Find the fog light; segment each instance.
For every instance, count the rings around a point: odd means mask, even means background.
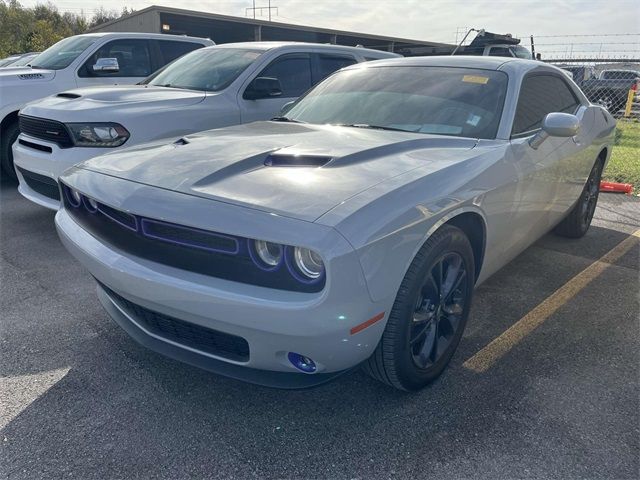
[[[314,361],[309,358],[294,352],[288,352],[288,358],[292,365],[299,370],[306,373],[312,373],[316,371],[316,365]]]

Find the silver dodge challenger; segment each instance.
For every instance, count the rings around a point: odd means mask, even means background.
[[[94,275],[100,300],[113,319],[138,342],[167,356],[225,375],[264,385],[298,389],[324,382],[361,365],[371,376],[401,390],[418,390],[441,374],[457,348],[467,322],[474,287],[550,230],[571,238],[583,237],[589,227],[598,197],[599,178],[611,152],[615,122],[606,110],[590,103],[578,87],[558,68],[530,60],[460,56],[383,60],[349,67],[332,75],[270,121],[218,129],[97,157],[70,169],[60,179],[63,204],[55,219],[64,246]]]

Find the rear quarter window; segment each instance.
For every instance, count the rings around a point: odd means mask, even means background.
[[[193,42],[181,41],[159,40],[157,42],[160,52],[161,67],[184,55],[194,50],[205,47],[202,44]]]

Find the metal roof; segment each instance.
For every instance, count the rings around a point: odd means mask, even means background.
[[[357,37],[368,39],[425,46],[442,47],[452,47],[450,44],[380,35],[339,30],[316,27],[306,25],[292,24],[262,20],[251,18],[226,15],[160,6],[153,5],[123,17],[96,26],[88,30],[89,32],[101,30],[110,25],[116,24],[125,19],[154,12],[188,16],[203,19],[208,19],[238,23],[257,26],[265,26],[303,31],[322,33],[334,35]]]

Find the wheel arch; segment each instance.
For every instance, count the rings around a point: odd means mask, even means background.
[[[0,122],[0,132],[10,124],[14,122],[14,121],[18,121],[18,118],[19,110],[14,110],[16,111],[9,112]]]
[[[467,237],[471,245],[474,256],[474,263],[475,281],[479,278],[480,273],[484,259],[486,244],[486,225],[483,216],[474,211],[466,211],[455,216],[446,221],[443,225],[449,225],[454,226],[462,230]]]

